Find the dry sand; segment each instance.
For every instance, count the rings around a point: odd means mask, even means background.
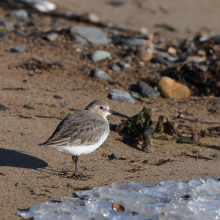
[[[217,0],[199,1],[201,0],[123,0],[124,4],[119,7],[112,6],[107,0],[80,0],[82,1],[74,0],[51,0],[61,8],[66,10],[73,11],[80,14],[93,13],[97,14],[101,21],[109,22],[109,23],[121,25],[126,28],[137,30],[141,27],[146,27],[151,33],[156,32],[163,33],[163,35],[173,36],[177,36],[181,38],[189,36],[191,37],[202,28],[206,28],[212,31],[213,34],[220,34],[220,28],[219,23],[220,17],[219,10],[220,6],[220,2]],[[154,26],[159,23],[164,23],[173,27],[178,31],[174,32],[164,31]]]
[[[199,121],[212,122],[220,121],[219,113],[211,114],[207,111],[213,107],[214,99],[192,98],[184,102],[166,99],[149,99],[145,102],[138,102],[134,105],[115,101],[107,99],[109,87],[127,90],[132,80],[136,83],[140,76],[127,69],[121,74],[115,75],[116,82],[113,86],[89,77],[90,69],[108,66],[110,61],[95,64],[75,51],[67,36],[63,35],[63,41],[50,43],[41,38],[29,39],[12,33],[2,39],[0,50],[1,57],[0,68],[0,95],[1,103],[10,108],[12,111],[0,111],[1,130],[0,137],[0,188],[1,192],[0,203],[0,219],[21,219],[12,212],[31,207],[37,202],[44,202],[54,200],[58,200],[63,196],[72,196],[77,188],[89,187],[93,188],[111,184],[115,182],[142,182],[155,184],[161,181],[176,179],[187,180],[197,177],[220,177],[219,160],[212,157],[218,151],[220,143],[219,138],[211,137],[200,138],[199,141],[208,144],[209,148],[200,147],[187,144],[178,144],[174,142],[154,140],[154,152],[146,153],[140,150],[140,144],[136,144],[134,140],[129,137],[125,137],[111,131],[107,141],[97,150],[91,154],[80,157],[79,166],[85,174],[93,174],[92,178],[87,181],[78,180],[70,178],[74,168],[71,156],[65,155],[53,149],[38,146],[38,143],[45,141],[51,134],[61,120],[56,118],[63,118],[67,115],[83,108],[94,99],[102,99],[107,101],[114,110],[130,116],[137,114],[146,105],[153,110],[153,121],[157,121],[159,115],[163,114],[173,120],[173,117],[178,115],[178,111],[187,111],[192,114],[189,118],[198,118],[198,121],[193,123],[185,120],[184,125],[191,125],[196,133],[203,129],[219,125],[203,123]],[[45,70],[32,71],[15,66],[33,56],[52,62],[63,60],[66,64],[62,67],[56,67]],[[20,44],[25,44],[29,50],[24,53],[10,53],[5,50]],[[109,116],[109,123],[114,124],[120,124],[121,117]],[[105,156],[114,153],[118,154],[124,160],[110,160]],[[45,17],[42,26],[46,29],[51,23],[51,17]],[[23,88],[26,90],[5,90],[5,88]],[[24,103],[34,107],[34,109],[23,108]],[[52,97],[59,94],[64,99],[56,99]],[[160,165],[160,160],[167,160],[171,161]],[[59,105],[65,102],[69,105],[64,108]],[[182,156],[183,152],[196,157]],[[25,79],[29,80],[33,83],[23,83]],[[114,59],[119,59],[118,55],[114,54]],[[45,118],[40,116],[49,116],[53,118]],[[40,25],[40,18],[36,22]],[[140,26],[149,26],[142,23]],[[70,2],[67,4],[74,4],[74,1]],[[131,70],[138,67],[133,66]],[[1,9],[1,13],[5,12]]]

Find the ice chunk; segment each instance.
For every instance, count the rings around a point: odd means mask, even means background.
[[[89,219],[104,220],[108,219],[113,220],[131,220],[135,219],[140,220],[144,219],[159,220],[166,220],[170,219],[183,220],[201,220],[220,219],[220,183],[217,178],[210,178],[206,180],[200,178],[196,178],[187,183],[179,180],[164,181],[156,185],[152,185],[144,183],[116,183],[112,184],[112,187],[102,187],[90,190],[77,192],[77,198],[65,197],[61,198],[61,202],[55,202],[37,203],[28,211],[22,211],[15,213],[25,218],[34,217],[35,220],[46,219],[56,220],[85,219],[85,220]],[[122,209],[116,210],[112,208],[113,204],[119,204],[124,207]]]

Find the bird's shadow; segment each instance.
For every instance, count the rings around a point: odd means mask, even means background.
[[[15,150],[0,148],[0,166],[5,166],[23,168],[32,169],[43,168],[48,166],[48,164],[44,161],[35,157]]]
[[[142,151],[138,146],[138,140],[130,136],[126,135],[122,135],[122,141],[121,139],[117,139],[115,140],[119,140],[119,141],[124,143],[125,144],[126,144],[131,147],[137,150]],[[110,124],[110,130],[115,132],[115,130],[117,126],[118,125]]]
[[[123,135],[122,140],[118,139],[116,139],[122,142],[130,147],[131,147],[139,151],[143,151],[138,147],[139,142],[138,144],[138,140],[132,137],[125,135]]]

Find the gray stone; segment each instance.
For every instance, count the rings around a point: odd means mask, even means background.
[[[35,108],[29,105],[25,104],[24,103],[23,108],[30,109],[35,109]]]
[[[146,97],[150,98],[152,97],[156,97],[156,98],[160,97],[160,93],[156,90],[147,84],[142,81],[139,81],[139,85],[138,83],[139,89],[140,89],[143,96]]]
[[[20,45],[16,46],[10,49],[11,52],[25,52],[26,50],[26,46],[24,45]]]
[[[97,14],[93,13],[89,13],[88,16],[88,20],[91,22],[96,23],[100,22],[100,20]]]
[[[216,153],[212,156],[216,158],[220,158],[220,153]]]
[[[68,104],[64,102],[65,103],[60,103],[61,106],[64,107],[68,106]]]
[[[110,53],[107,51],[98,50],[96,51],[91,54],[89,54],[89,58],[95,62],[101,61],[107,58],[110,58],[111,57],[111,53]]]
[[[137,46],[141,43],[147,40],[143,39],[127,39],[129,40],[125,40],[124,43],[125,44],[131,47],[133,46]]]
[[[123,91],[115,89],[109,89],[109,97],[114,100],[120,101],[126,103],[131,103],[135,104],[135,100],[131,97],[130,93]]]
[[[107,2],[113,6],[118,7],[122,6],[125,2],[124,1],[112,0]]]
[[[28,135],[25,133],[20,133],[21,137],[22,136]]]
[[[199,41],[202,42],[204,42],[210,39],[211,38],[207,35],[203,35],[199,37]]]
[[[139,99],[139,94],[135,92],[132,92],[130,93],[133,98],[138,99]]]
[[[28,12],[26,10],[22,9],[18,10],[15,10],[10,12],[9,15],[11,17],[16,18],[27,19],[28,15]]]
[[[125,63],[121,61],[118,62],[113,64],[111,68],[113,71],[120,71],[129,67],[130,67],[130,64],[129,63]]]
[[[108,45],[109,41],[107,37],[100,29],[93,27],[78,26],[74,26],[70,28],[70,32],[72,36],[73,34],[77,42],[84,43],[84,44],[91,43],[97,45]]]
[[[32,83],[30,80],[26,79],[22,81],[25,83]]]
[[[95,77],[101,80],[106,80],[110,78],[109,74],[101,70],[97,69],[93,69],[91,72],[91,76],[94,77]]]
[[[119,159],[120,157],[115,153],[111,153],[113,154],[109,155],[109,158],[112,159]]]
[[[4,25],[8,31],[13,31],[14,29],[14,23],[10,22],[11,21],[6,21],[2,19],[0,19],[0,25]]]
[[[147,34],[148,36],[148,32],[149,33],[147,28],[143,27],[142,26],[139,30],[139,33],[146,36]]]
[[[57,95],[52,96],[56,99],[64,99],[62,97],[58,95]]]
[[[123,58],[124,60],[124,61],[128,62],[132,61],[132,57],[131,56],[127,56]]]
[[[10,111],[11,109],[7,107],[2,104],[0,104],[0,111]]]
[[[170,65],[171,63],[171,62],[167,60],[162,57],[154,57],[156,58],[152,58],[151,61],[153,63],[157,63],[166,65]]]
[[[195,45],[191,43],[188,47],[187,49],[187,53],[191,54],[192,53],[196,52],[197,51],[197,47]]]
[[[121,61],[120,60],[117,64],[122,68],[125,69],[130,67],[130,64],[129,63],[125,63]]]
[[[176,57],[168,56],[163,58],[171,62],[175,62],[179,59]]]
[[[114,63],[111,67],[112,70],[115,71],[121,71],[121,67],[116,63]]]
[[[50,33],[52,34],[48,34],[46,37],[47,40],[52,41],[56,40],[58,36],[58,34],[56,33]]]

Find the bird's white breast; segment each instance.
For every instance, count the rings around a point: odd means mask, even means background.
[[[51,146],[57,149],[59,151],[63,153],[71,155],[78,156],[82,154],[87,154],[92,152],[102,145],[102,144],[107,138],[109,134],[109,130],[107,130],[107,131],[102,134],[104,135],[102,135],[97,143],[92,145],[88,145],[74,146],[66,146],[60,147]]]

